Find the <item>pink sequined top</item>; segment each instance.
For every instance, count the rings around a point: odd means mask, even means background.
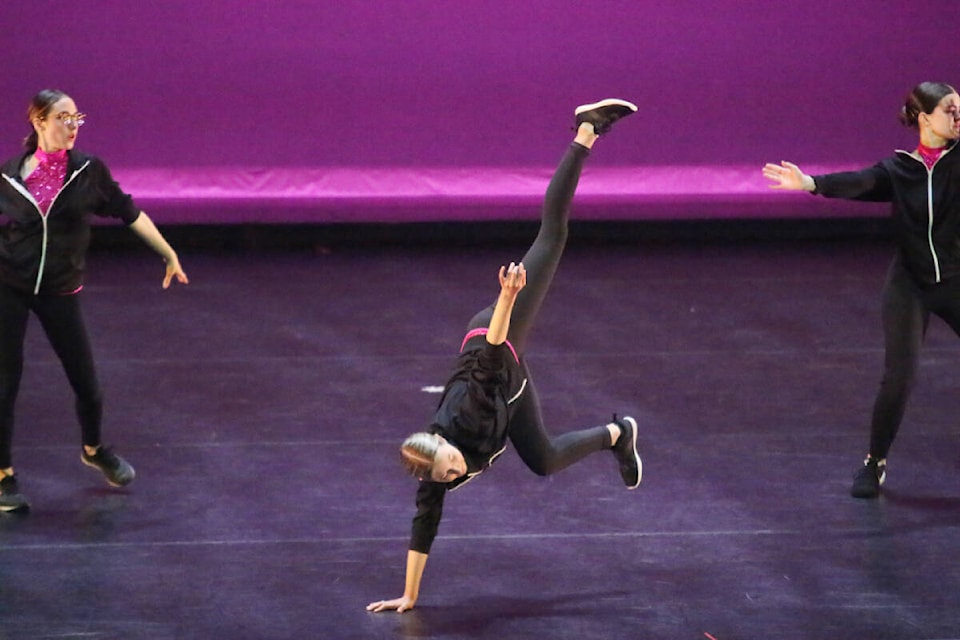
[[[27,187],[37,202],[43,215],[47,214],[57,194],[64,184],[67,168],[67,153],[65,149],[48,154],[38,147],[35,153],[38,165],[25,181]]]
[[[919,144],[917,149],[919,154],[923,160],[928,169],[932,168],[944,151],[945,151],[946,147],[934,148],[927,147],[923,144]]]

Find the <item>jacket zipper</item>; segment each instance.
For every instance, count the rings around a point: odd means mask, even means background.
[[[927,199],[928,221],[928,244],[935,271],[935,283],[941,283],[941,274],[938,256],[934,246],[933,235],[933,171],[942,158],[950,152],[954,147],[950,147],[940,155],[931,167],[927,167],[925,162],[910,152],[903,150],[898,151],[918,161],[923,165],[927,172]]]
[[[19,182],[3,173],[3,177],[30,202],[31,202],[41,217],[43,232],[40,261],[38,270],[38,274],[33,293],[38,294],[42,283],[47,253],[48,239],[48,227],[47,220],[48,216],[59,196],[63,191],[89,164],[89,160],[72,173],[69,179],[65,181],[63,185],[55,195],[48,208],[46,214],[41,210],[39,205],[31,193]]]
[[[527,378],[524,378],[520,388],[516,394],[507,401],[508,405],[513,404],[523,393],[527,385]],[[467,479],[452,489],[451,491],[455,490],[474,479],[477,476],[484,472],[482,470],[467,474]],[[485,468],[489,468],[495,460],[498,457],[507,449],[505,444],[500,450],[491,455]]]
[[[927,191],[928,217],[928,243],[933,260],[935,271],[935,280],[938,284],[941,280],[939,260],[934,246],[932,234],[933,224],[933,199],[932,186],[933,166],[928,169]]]
[[[496,460],[506,449],[506,444],[499,450],[491,455],[484,469],[468,474],[465,480],[450,490],[450,491],[454,491],[471,481],[478,476]]]

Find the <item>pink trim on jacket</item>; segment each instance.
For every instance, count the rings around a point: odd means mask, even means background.
[[[463,340],[460,351],[462,352],[469,340],[475,337],[483,335],[484,336],[488,334],[489,330],[486,328],[478,328],[472,330],[467,333]],[[518,363],[520,362],[518,354],[512,344],[507,339],[505,343],[509,348],[515,359]]]

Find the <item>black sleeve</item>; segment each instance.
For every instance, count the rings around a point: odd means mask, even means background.
[[[505,387],[509,384],[509,375],[508,358],[512,358],[512,353],[506,344],[494,345],[488,343],[476,355],[475,366],[469,371],[470,395],[473,400],[481,406],[487,405],[486,410],[492,410],[496,391]]]
[[[438,531],[442,513],[444,499],[446,492],[446,484],[421,481],[416,494],[416,502],[417,512],[413,519],[411,539],[409,549],[421,553],[428,554]]]
[[[502,343],[498,345],[494,345],[487,343],[480,353],[479,360],[479,367],[487,376],[500,378],[506,375],[507,358],[513,358],[512,353],[506,343]]]
[[[95,213],[99,216],[120,219],[128,226],[137,220],[140,214],[139,208],[135,205],[131,196],[123,192],[104,163],[98,159],[92,157],[90,170],[95,173],[95,185],[102,204]]]
[[[814,194],[826,197],[871,202],[891,202],[893,197],[893,190],[889,174],[881,162],[872,167],[859,171],[832,173],[812,176],[816,186]]]

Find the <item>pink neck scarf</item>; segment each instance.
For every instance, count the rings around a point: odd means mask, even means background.
[[[928,169],[932,168],[933,166],[946,149],[946,147],[932,148],[926,146],[922,144],[918,144],[918,152]]]
[[[39,147],[36,150],[34,155],[40,164],[46,164],[52,162],[65,162],[67,154],[67,150],[63,149],[53,152],[46,152]]]

